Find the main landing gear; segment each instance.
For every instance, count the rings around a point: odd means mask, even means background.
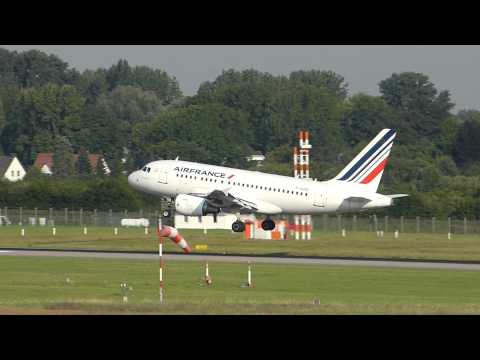
[[[274,230],[275,228],[275,222],[269,218],[268,218],[263,221],[261,225],[263,230],[268,231]],[[244,232],[245,230],[245,223],[239,220],[236,220],[232,225],[232,230],[235,232]]]
[[[245,230],[245,223],[242,222],[242,221],[236,220],[232,225],[232,230],[235,232],[244,232]]]
[[[271,230],[275,229],[275,222],[269,218],[268,218],[264,220],[261,225],[263,230],[267,231],[271,231]]]

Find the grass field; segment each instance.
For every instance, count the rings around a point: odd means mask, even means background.
[[[210,271],[214,282],[209,288],[202,283],[203,266],[201,262],[180,262],[170,261],[166,264],[165,277],[165,305],[158,304],[158,262],[147,260],[124,260],[100,259],[24,257],[3,256],[0,262],[0,314],[105,314],[116,313],[203,314],[480,314],[480,272],[463,271],[397,269],[283,265],[253,264],[253,288],[240,287],[246,280],[246,264],[210,263]],[[123,303],[120,285],[123,281],[132,287],[127,305]],[[321,304],[313,304],[317,298]]]
[[[334,256],[355,257],[432,259],[480,261],[480,235],[453,235],[452,239],[448,240],[446,234],[402,233],[398,239],[394,239],[393,233],[386,233],[383,238],[377,238],[375,233],[365,232],[348,233],[344,239],[340,233],[314,232],[311,241],[297,241],[245,240],[241,234],[234,234],[230,231],[218,230],[210,230],[205,236],[202,230],[181,230],[182,234],[193,248],[200,244],[208,244],[208,250],[201,253],[228,253],[311,256]],[[103,227],[88,227],[88,235],[83,235],[83,227],[56,227],[57,234],[53,237],[51,227],[25,227],[25,236],[21,237],[21,228],[17,226],[2,226],[0,230],[0,247],[47,248],[155,251],[157,250],[157,239],[153,229],[146,236],[143,228],[118,228],[119,234],[115,236],[113,228]],[[180,252],[180,249],[168,240],[166,240],[166,251]]]

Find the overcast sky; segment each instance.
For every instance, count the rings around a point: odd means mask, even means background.
[[[395,72],[414,71],[426,74],[439,90],[450,90],[453,102],[457,103],[456,110],[467,108],[480,110],[480,46],[475,45],[469,46],[397,46],[353,46],[343,45],[339,46],[327,45],[298,46],[260,45],[251,46],[229,45],[178,45],[124,46],[100,45],[91,46],[83,45],[0,45],[4,48],[19,51],[36,49],[55,54],[80,71],[110,66],[123,57],[132,65],[143,65],[161,69],[176,77],[184,94],[193,96],[202,82],[215,79],[223,69],[233,68],[239,70],[251,68],[277,75],[282,74],[288,75],[291,71],[313,69],[334,71],[345,77],[349,85],[350,95],[358,92],[379,95],[378,83]]]

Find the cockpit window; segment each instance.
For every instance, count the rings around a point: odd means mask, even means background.
[[[146,169],[146,167],[145,165],[142,169],[142,171],[144,171],[145,173]]]

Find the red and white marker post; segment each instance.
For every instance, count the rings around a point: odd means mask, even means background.
[[[158,219],[158,223],[157,230],[159,241],[159,296],[160,304],[163,304],[164,296],[164,291],[163,272],[164,263],[163,260],[163,251],[164,237],[160,236],[161,220],[162,219]]]

